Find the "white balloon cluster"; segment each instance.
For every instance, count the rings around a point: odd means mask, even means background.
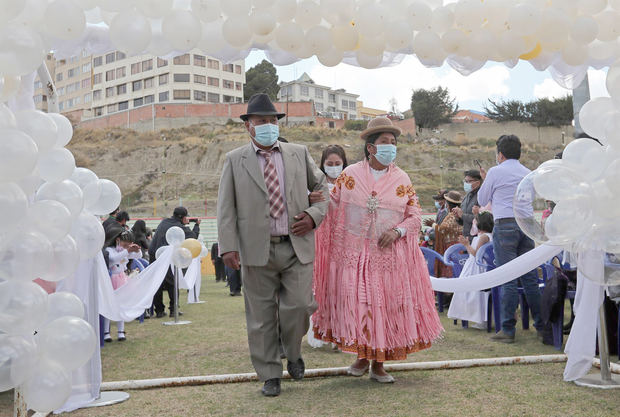
[[[76,167],[73,155],[65,146],[71,141],[73,130],[70,121],[65,116],[32,110],[21,111],[14,114],[6,105],[0,103],[0,226],[0,280],[5,281],[0,284],[0,391],[24,384],[24,393],[29,407],[38,411],[50,411],[61,406],[71,392],[71,371],[84,364],[92,355],[96,342],[93,328],[83,319],[84,313],[81,301],[73,295],[60,293],[48,296],[44,290],[32,281],[37,278],[55,282],[73,275],[80,261],[92,258],[102,249],[105,235],[101,222],[96,216],[109,213],[119,205],[121,197],[119,188],[111,181],[100,179],[90,170]]]
[[[168,245],[159,248],[156,253],[156,258],[159,258],[160,254],[170,246],[172,246],[174,251],[172,255],[172,264],[180,268],[188,268],[194,258],[207,256],[208,252],[206,247],[196,239],[186,239],[184,230],[179,227],[175,226],[170,228],[166,231],[166,240]]]
[[[540,243],[545,242],[556,245],[566,245],[576,251],[599,250],[612,254],[620,254],[620,226],[618,222],[620,195],[620,60],[609,68],[606,83],[611,97],[600,97],[588,101],[580,111],[579,118],[581,126],[586,133],[600,142],[587,138],[577,139],[568,144],[564,150],[561,159],[550,160],[542,164],[522,181],[515,196],[515,213],[523,231]],[[537,200],[554,201],[556,205],[552,213],[546,220],[543,227],[523,208]],[[609,276],[601,284],[620,283],[620,278],[616,272],[612,281]]]

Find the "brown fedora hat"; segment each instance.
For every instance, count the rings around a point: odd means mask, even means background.
[[[279,119],[285,116],[285,113],[279,113],[272,102],[267,94],[259,93],[254,95],[248,100],[248,104],[246,113],[239,116],[244,121],[248,120],[249,116],[253,115],[266,116],[275,116]]]
[[[360,137],[365,140],[371,135],[377,133],[381,133],[386,132],[393,133],[396,138],[402,133],[401,129],[394,125],[390,119],[386,117],[377,117],[371,120],[370,120],[365,130],[361,132]]]
[[[446,201],[450,202],[454,204],[459,204],[461,203],[463,198],[460,192],[452,190],[452,191],[447,192],[444,197]]]

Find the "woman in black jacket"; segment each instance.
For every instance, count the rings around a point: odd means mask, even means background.
[[[132,231],[134,238],[134,243],[138,244],[142,250],[143,258],[148,260],[148,253],[149,243],[146,235],[147,233],[145,220],[137,220],[132,227],[131,231]]]

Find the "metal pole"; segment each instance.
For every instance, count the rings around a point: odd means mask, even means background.
[[[59,111],[58,97],[56,88],[50,73],[47,67],[45,62],[43,62],[36,71],[42,84],[47,90],[46,97],[47,95],[48,113],[58,113]]]
[[[189,324],[192,322],[186,320],[180,321],[178,317],[179,317],[179,304],[178,300],[179,278],[179,272],[177,266],[172,266],[173,270],[174,282],[174,293],[173,297],[174,313],[174,321],[163,322],[164,325],[182,325]]]

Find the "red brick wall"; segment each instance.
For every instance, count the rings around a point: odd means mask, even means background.
[[[403,134],[407,134],[408,133],[412,135],[416,135],[416,130],[415,119],[413,118],[407,118],[409,119],[399,120],[393,120],[392,122],[402,130]]]

